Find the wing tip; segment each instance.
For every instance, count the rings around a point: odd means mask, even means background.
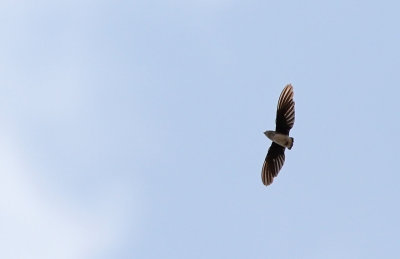
[[[273,180],[272,178],[271,180],[266,182],[264,180],[263,183],[265,187],[266,185],[266,187],[272,184]]]
[[[283,104],[288,102],[293,101],[294,94],[293,87],[291,84],[289,84],[285,86],[285,87],[282,91],[279,97],[278,102],[278,108],[282,106]]]

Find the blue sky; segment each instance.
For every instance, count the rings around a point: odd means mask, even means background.
[[[0,2],[1,31],[0,52],[0,216],[0,258],[7,258],[276,258],[399,258],[399,181],[398,148],[400,141],[398,70],[400,66],[399,4],[394,1],[243,1],[225,0],[107,1],[5,1]],[[295,87],[296,121],[291,133],[295,140],[293,149],[287,152],[285,165],[272,185],[266,188],[261,181],[261,167],[270,143],[262,132],[274,128],[277,99],[287,82]]]

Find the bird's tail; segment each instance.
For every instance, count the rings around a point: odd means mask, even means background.
[[[290,151],[293,146],[294,140],[291,136],[288,144],[287,147]]]

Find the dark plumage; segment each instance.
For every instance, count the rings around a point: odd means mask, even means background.
[[[293,138],[289,137],[289,131],[293,126],[295,119],[295,104],[293,100],[293,88],[289,83],[283,90],[280,96],[278,101],[276,123],[276,127],[275,131],[267,131],[264,133],[267,137],[273,141],[269,149],[263,165],[262,172],[262,179],[263,183],[267,186],[273,182],[273,178],[277,176],[284,163],[285,159],[285,148],[291,149],[293,145]]]

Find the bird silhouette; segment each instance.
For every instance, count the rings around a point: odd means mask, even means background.
[[[262,168],[262,181],[264,185],[268,186],[273,182],[273,178],[277,176],[283,165],[285,160],[285,149],[288,148],[289,150],[292,148],[294,140],[292,137],[289,137],[289,130],[293,127],[295,119],[295,103],[293,99],[294,94],[292,85],[288,84],[283,90],[279,98],[277,107],[276,126],[275,131],[265,131],[264,133],[272,142],[272,143],[269,149]]]

